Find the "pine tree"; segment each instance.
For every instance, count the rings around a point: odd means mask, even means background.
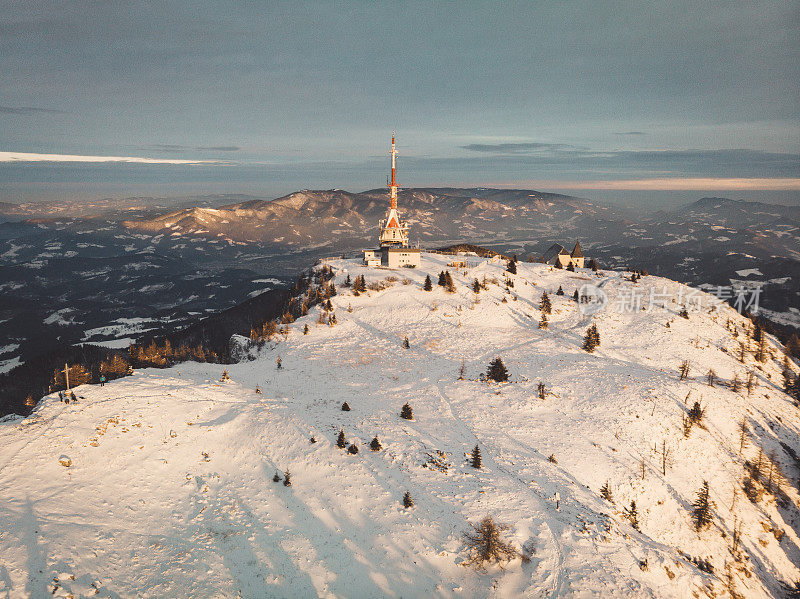
[[[454,293],[456,289],[455,288],[454,282],[451,275],[449,271],[445,271],[445,290],[449,293]]]
[[[552,306],[548,294],[544,291],[540,301],[540,310],[545,314],[552,314]]]
[[[346,287],[351,287],[352,284],[350,275],[348,274],[345,280],[344,285]]]
[[[686,308],[684,307],[680,310],[679,315],[680,316],[688,320],[689,318],[689,314]]]
[[[408,420],[413,420],[413,411],[411,407],[407,402],[402,406],[400,414],[401,418]]]
[[[481,287],[480,282],[476,277],[473,282],[472,287],[473,292],[477,294],[481,291]]]
[[[567,267],[566,270],[572,272],[576,271],[575,270],[575,267],[573,263],[571,262],[570,262]]]
[[[704,417],[705,410],[698,401],[695,401],[692,408],[688,411],[688,417],[691,424],[695,424],[700,425]]]
[[[337,439],[337,446],[340,448],[345,448],[346,446],[346,441],[345,434],[342,428],[341,430],[340,428],[340,432]]]
[[[432,282],[430,276],[431,275],[426,275],[425,281],[424,282],[423,289],[426,291],[432,291]]]
[[[586,331],[582,348],[589,353],[593,352],[597,346],[597,341],[595,336],[591,327]]]
[[[348,402],[345,401],[342,405],[341,408],[342,411],[351,411],[351,409],[348,403]]]
[[[377,436],[376,435],[370,443],[370,449],[373,451],[379,451],[382,449],[382,445],[379,440]]]
[[[699,532],[703,529],[709,526],[712,520],[711,509],[711,502],[709,499],[709,486],[707,481],[703,481],[702,485],[693,504],[692,519],[695,529]]]
[[[357,445],[353,443],[349,445],[348,450],[347,448],[348,453],[355,455],[359,452],[359,449]]]
[[[487,379],[497,382],[503,382],[508,381],[509,377],[508,371],[502,361],[500,357],[497,357],[490,362],[487,372]]]
[[[226,381],[230,380],[230,377],[228,372],[227,369],[224,369],[221,377],[221,381]]]
[[[275,474],[273,477],[273,482],[280,482],[281,478],[277,470]]]
[[[556,295],[559,296],[563,296],[564,294],[564,292],[561,286],[560,285],[557,291],[556,290]]]
[[[573,296],[573,300],[576,302],[580,301],[579,300],[578,290],[576,289],[574,292]]]
[[[482,466],[482,459],[480,450],[478,445],[476,444],[471,454],[471,465],[473,468],[480,469]]]
[[[599,269],[597,264],[595,260],[591,258],[589,266],[590,268],[593,272],[597,272]]]
[[[538,384],[537,391],[538,389],[538,395],[541,400],[544,400],[546,397],[546,387],[544,383],[545,382],[540,381]]]
[[[409,508],[414,506],[414,503],[409,491],[406,491],[403,497],[403,504],[404,508]]]
[[[438,285],[444,287],[446,284],[446,278],[445,271],[441,271],[438,278]]]
[[[517,274],[516,262],[512,261],[514,260],[509,260],[507,264],[507,269],[506,267],[507,272],[511,273],[512,274]]]
[[[542,312],[542,314],[538,325],[540,329],[547,329],[549,325],[549,321],[547,317],[547,313]]]
[[[283,484],[286,488],[292,486],[290,470],[286,470],[284,474],[284,479]]]
[[[403,341],[402,346],[404,349],[408,349],[410,348],[410,344],[407,336],[406,336]]]
[[[601,488],[600,491],[601,496],[607,501],[613,504],[614,502],[613,495],[609,485],[608,481],[606,481]]]

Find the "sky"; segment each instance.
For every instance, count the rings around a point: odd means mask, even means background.
[[[592,2],[202,2],[0,2],[0,202],[84,197],[240,193],[269,197],[309,188],[371,189],[385,185],[391,133],[397,131],[399,183],[408,186],[481,186],[534,188],[647,206],[713,195],[800,204],[800,2]]]

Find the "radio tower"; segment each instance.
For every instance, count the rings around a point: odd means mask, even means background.
[[[391,158],[391,182],[388,186],[390,191],[390,205],[389,210],[385,219],[380,221],[380,234],[379,239],[381,247],[391,246],[408,247],[409,231],[408,225],[400,220],[397,210],[397,191],[399,187],[396,181],[396,157],[397,153],[395,142],[395,136],[393,132],[392,143],[390,152]]]
[[[397,152],[395,144],[395,134],[393,131],[392,144],[390,152],[391,158],[391,184],[389,185],[390,191],[390,209],[397,210],[397,190],[399,186],[396,182],[396,160]]]

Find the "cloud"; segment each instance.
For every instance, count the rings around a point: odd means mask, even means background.
[[[223,161],[207,160],[165,159],[137,157],[99,156],[52,154],[29,153],[0,151],[0,162],[60,162],[83,163],[122,163],[186,165],[195,164],[223,164]]]
[[[65,114],[65,112],[60,110],[49,109],[34,107],[20,107],[4,106],[0,105],[0,114],[22,115],[27,116],[37,114]]]
[[[526,154],[535,152],[563,150],[572,147],[565,144],[542,143],[536,142],[525,142],[523,143],[508,143],[486,144],[470,144],[460,147],[464,149],[477,152],[499,154]]]
[[[193,146],[174,144],[155,144],[142,149],[156,150],[161,151],[174,152],[190,150],[203,151],[211,151],[234,152],[242,149],[238,146],[229,145],[215,146]]]

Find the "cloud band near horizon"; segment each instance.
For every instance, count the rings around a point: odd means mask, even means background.
[[[121,163],[186,165],[197,164],[223,164],[223,161],[215,160],[168,159],[141,157],[106,156],[30,153],[20,152],[0,151],[0,162],[44,162],[89,163]]]

